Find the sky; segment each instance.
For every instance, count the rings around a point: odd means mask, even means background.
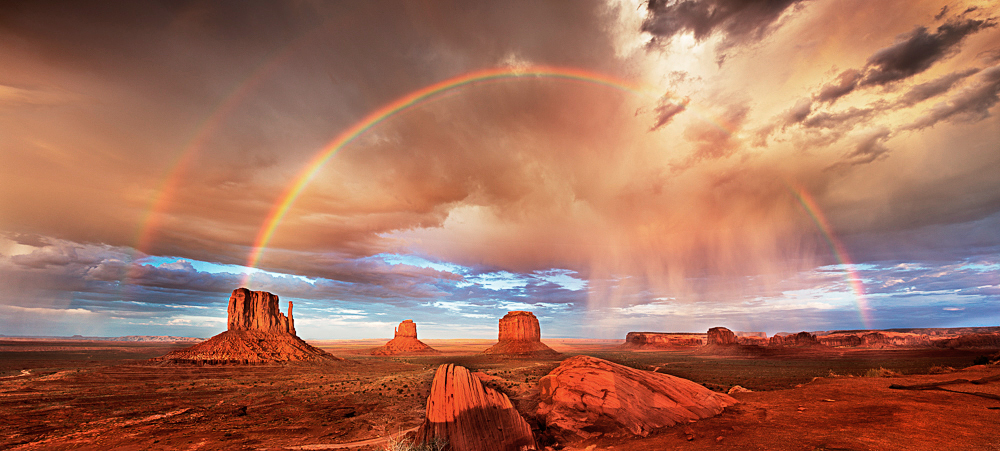
[[[332,1],[3,2],[0,14],[0,335],[165,335],[207,337],[225,331],[228,296],[237,287],[268,291],[293,302],[297,334],[306,339],[382,338],[404,319],[414,319],[421,338],[495,338],[498,319],[511,310],[532,310],[540,320],[543,338],[623,338],[628,331],[701,332],[716,326],[769,333],[843,329],[1000,326],[1000,7],[993,1],[744,0],[424,2],[336,2]]]

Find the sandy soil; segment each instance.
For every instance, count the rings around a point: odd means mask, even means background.
[[[383,358],[351,353],[384,344],[380,339],[369,342],[311,342],[350,361],[331,364],[239,367],[155,366],[141,364],[141,360],[168,352],[171,346],[76,344],[45,343],[0,351],[0,449],[345,449],[334,445],[362,442],[358,450],[382,450],[381,439],[420,425],[434,369],[449,361],[496,377],[488,384],[509,394],[520,407],[530,406],[538,379],[559,364],[557,359],[503,359],[477,354],[495,342],[490,340],[425,340],[446,354],[437,356]],[[795,351],[766,355],[699,355],[693,351],[624,352],[617,348],[621,340],[545,341],[567,356],[584,353],[636,367],[679,375],[721,391],[738,384],[758,391],[733,395],[742,402],[716,418],[663,430],[644,438],[609,438],[550,445],[572,449],[656,450],[669,449],[877,450],[1000,450],[1000,401],[952,391],[914,391],[889,389],[890,384],[913,384],[962,378],[975,379],[1000,374],[996,365],[953,372],[944,367],[967,367],[975,357],[996,350]],[[960,384],[947,386],[948,390],[1000,394],[1000,380],[980,385]],[[880,367],[904,374],[896,377],[857,377]]]

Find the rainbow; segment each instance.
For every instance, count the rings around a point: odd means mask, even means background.
[[[871,330],[872,326],[871,310],[868,304],[862,279],[855,266],[851,261],[846,249],[838,239],[833,235],[832,228],[813,198],[806,190],[800,187],[789,185],[789,188],[810,217],[816,224],[833,252],[836,259],[841,266],[845,268],[846,278],[856,299],[860,319],[865,328]]]
[[[643,89],[628,82],[607,75],[576,68],[549,66],[532,66],[528,67],[507,67],[486,69],[468,73],[444,80],[404,95],[372,112],[339,134],[315,155],[300,173],[271,210],[257,236],[247,262],[246,266],[255,268],[279,224],[305,188],[329,159],[341,149],[352,142],[366,131],[395,115],[422,103],[439,97],[451,90],[487,82],[510,79],[536,79],[540,78],[573,81],[603,86],[635,94],[648,94],[652,95],[652,91]],[[727,128],[713,120],[708,120],[716,127],[731,133]]]

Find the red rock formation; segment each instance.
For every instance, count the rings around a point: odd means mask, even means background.
[[[385,345],[374,349],[370,355],[395,355],[418,354],[439,354],[440,352],[434,349],[417,339],[416,324],[411,320],[403,320],[395,331],[394,338]]]
[[[484,386],[482,382],[465,368],[451,364],[440,365],[435,375],[427,402],[426,417],[416,434],[416,443],[427,443],[437,438],[445,440],[450,450],[457,451],[524,451],[537,449],[530,427],[505,394]]]
[[[945,340],[941,340],[934,343],[937,347],[954,348],[995,348],[1000,347],[1000,333],[974,333],[972,334],[964,335],[954,338]]]
[[[699,346],[705,344],[705,335],[692,333],[666,333],[644,332],[628,332],[626,338],[625,343],[622,347],[627,349],[664,348],[688,347]]]
[[[736,336],[738,344],[743,345],[768,346],[768,340],[766,337],[754,336]]]
[[[278,296],[262,291],[251,291],[245,288],[234,289],[229,301],[228,314],[228,330],[253,330],[265,332],[290,333],[295,334],[294,326],[291,317],[292,303],[289,301],[288,317],[281,313],[278,306]]]
[[[483,352],[487,354],[506,355],[515,355],[552,356],[559,354],[540,341],[540,328],[538,320],[531,312],[523,311],[510,311],[499,322],[498,343]]]
[[[822,344],[817,340],[816,336],[807,332],[800,332],[793,335],[776,335],[770,338],[769,346],[799,347],[822,346]]]
[[[337,361],[342,360],[308,344],[295,335],[294,325],[291,315],[292,303],[289,301],[289,313],[287,317],[278,310],[278,296],[265,292],[251,291],[245,288],[240,288],[233,291],[229,301],[228,314],[228,330],[194,346],[176,351],[152,360],[156,362],[204,364],[259,364],[304,361]]]
[[[707,335],[707,345],[726,346],[738,345],[738,341],[735,334],[730,330],[724,327],[715,327],[708,330]]]
[[[669,375],[638,370],[593,357],[578,355],[565,360],[555,369],[539,381],[540,401],[537,410],[538,419],[555,435],[565,440],[572,440],[605,434],[611,436],[645,436],[655,429],[718,415],[725,407],[736,404],[736,400],[725,394],[713,392],[695,382]]]

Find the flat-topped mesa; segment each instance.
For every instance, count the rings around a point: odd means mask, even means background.
[[[708,330],[707,335],[707,344],[711,346],[731,346],[739,344],[736,336],[730,329],[723,327],[715,327]]]
[[[688,347],[700,346],[705,344],[705,334],[693,333],[670,333],[648,332],[628,332],[626,336],[625,343],[621,346],[624,348],[665,348]]]
[[[295,334],[294,323],[291,316],[293,303],[289,302],[288,313],[287,317],[280,312],[278,305],[279,296],[263,291],[252,291],[246,288],[239,288],[234,290],[229,300],[228,313],[228,330],[232,331],[241,330],[249,330],[276,333],[286,333]]]
[[[773,335],[769,341],[769,346],[778,347],[803,347],[824,346],[817,338],[816,336],[804,331],[796,334],[782,335]]]
[[[541,342],[539,322],[532,312],[522,311],[511,311],[499,320],[498,343],[483,352],[487,354],[504,355],[558,355],[558,353]]]
[[[441,353],[417,339],[416,324],[411,320],[404,320],[395,330],[394,338],[384,345],[371,351],[371,355],[394,355],[417,354],[439,354]]]

